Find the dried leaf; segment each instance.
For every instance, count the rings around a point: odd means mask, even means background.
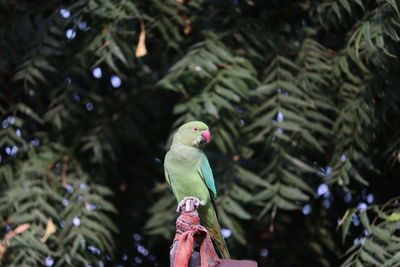
[[[28,223],[20,225],[17,228],[10,232],[6,234],[5,238],[9,240],[10,240],[15,236],[18,234],[25,232],[30,226],[30,224],[26,224]]]
[[[139,41],[136,50],[136,54],[135,52],[136,57],[141,57],[147,54],[147,51],[145,43],[145,27],[143,22],[141,22],[141,32],[139,37]]]
[[[30,226],[30,224],[26,224],[28,223],[20,225],[17,228],[10,232],[6,234],[4,240],[1,240],[0,243],[0,265],[2,261],[2,259],[7,249],[7,247],[12,238],[17,235],[26,231]]]
[[[50,236],[56,232],[56,226],[53,222],[51,218],[49,218],[47,222],[46,230],[44,236],[39,240],[43,243],[45,243]]]
[[[191,30],[192,30],[191,26],[191,22],[188,17],[188,16],[184,14],[183,16],[182,14],[182,18],[184,23],[184,34],[186,35],[190,34]]]
[[[6,251],[6,246],[4,244],[0,243],[0,264],[1,264],[3,257]]]

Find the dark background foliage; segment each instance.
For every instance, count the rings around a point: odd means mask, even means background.
[[[205,149],[216,177],[220,219],[232,255],[236,258],[252,258],[262,266],[393,266],[400,264],[400,217],[398,200],[400,145],[399,31],[400,23],[399,3],[395,0],[281,1],[242,0],[228,1],[155,0],[141,1],[116,0],[42,1],[0,0],[0,237],[0,258],[3,265],[30,266],[168,266],[168,254],[174,230],[175,202],[164,181],[162,162],[174,130],[186,120],[201,119],[210,126],[214,139]],[[145,47],[146,55],[136,54]]]

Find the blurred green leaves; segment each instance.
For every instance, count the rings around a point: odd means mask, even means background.
[[[1,1],[0,56],[0,212],[2,237],[23,223],[29,223],[31,228],[13,238],[3,259],[6,264],[40,266],[48,256],[54,259],[57,266],[94,264],[106,254],[96,255],[87,250],[90,244],[107,253],[131,253],[131,232],[145,233],[148,244],[154,246],[160,265],[166,265],[167,255],[164,251],[174,231],[176,201],[163,183],[162,158],[168,148],[168,138],[183,121],[199,119],[210,125],[214,142],[205,149],[216,177],[220,221],[223,227],[233,230],[228,245],[237,257],[258,259],[261,265],[295,265],[338,266],[344,248],[353,247],[343,260],[345,266],[397,265],[399,261],[398,246],[398,209],[394,204],[389,210],[381,205],[396,194],[400,146],[399,101],[399,3],[395,1],[344,0],[336,1],[157,1],[78,0],[72,3],[61,1],[11,1]],[[353,206],[363,200],[367,186],[377,201],[361,213]],[[145,26],[147,55],[137,58],[135,53],[142,29],[141,25]],[[58,229],[45,243],[40,242],[50,217]],[[365,236],[352,226],[355,215],[370,235]],[[318,195],[317,188],[325,183],[331,195]],[[334,231],[338,217],[342,217],[342,233]],[[345,192],[353,194],[352,203],[341,201]],[[364,238],[363,243],[341,242],[345,239]],[[115,87],[110,79],[116,76],[123,81]],[[260,250],[270,248],[268,257],[260,256]],[[305,206],[312,212],[305,217],[301,212]]]
[[[361,210],[355,214],[355,210],[346,213],[343,219],[343,236],[345,236],[349,229],[350,222],[354,216],[359,216],[363,227],[365,230],[363,236],[356,240],[353,245],[348,251],[346,260],[342,266],[368,266],[372,265],[387,266],[393,266],[397,264],[399,260],[398,250],[400,246],[400,240],[395,232],[398,230],[398,220],[396,216],[398,213],[399,208],[397,199],[392,199],[383,206],[374,205],[365,210]]]
[[[97,258],[87,250],[87,245],[93,245],[109,253],[113,253],[114,240],[111,233],[119,232],[114,223],[109,219],[107,214],[116,212],[114,206],[104,198],[113,194],[110,190],[102,186],[90,182],[86,173],[82,172],[77,162],[62,156],[66,151],[60,147],[44,147],[36,151],[32,147],[29,152],[29,158],[20,162],[16,167],[15,178],[8,184],[6,193],[0,198],[1,207],[0,212],[2,221],[12,228],[25,223],[29,224],[30,228],[25,232],[15,237],[6,248],[8,257],[3,262],[7,264],[28,265],[33,266],[40,265],[43,259],[49,256],[57,262],[58,267],[72,261],[84,264]],[[46,242],[39,242],[40,238],[44,233],[50,218],[57,225],[58,229]],[[6,175],[7,168],[1,168],[1,174]]]

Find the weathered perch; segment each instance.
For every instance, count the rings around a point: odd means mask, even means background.
[[[257,267],[257,263],[255,261],[243,260],[231,260],[219,259],[215,251],[207,231],[204,227],[200,225],[200,220],[197,211],[198,208],[201,203],[199,199],[192,197],[187,197],[178,204],[177,212],[180,214],[176,222],[176,234],[170,252],[170,267],[228,267]],[[198,247],[200,248],[200,253],[194,249]]]

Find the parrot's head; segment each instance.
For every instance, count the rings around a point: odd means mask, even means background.
[[[209,143],[211,140],[211,135],[209,129],[209,128],[205,123],[198,121],[193,121],[184,124],[180,127],[174,137],[174,143],[178,142],[179,143],[190,146],[197,147],[205,143]]]

